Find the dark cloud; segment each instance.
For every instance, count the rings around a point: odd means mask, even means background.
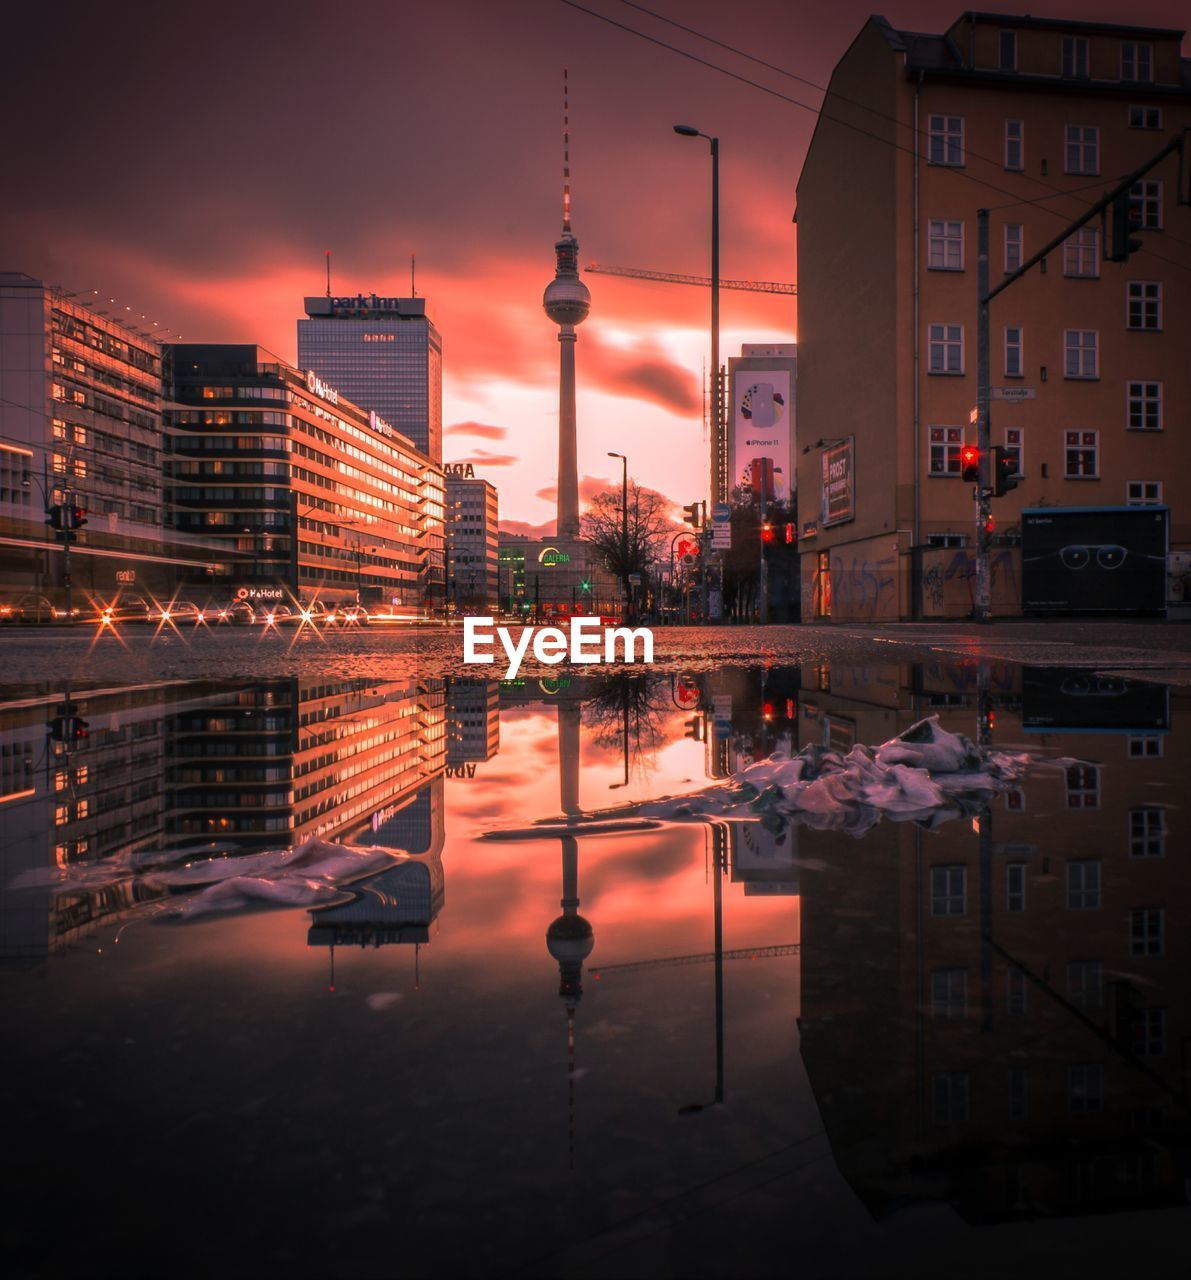
[[[520,456],[509,454],[494,454],[482,448],[476,448],[469,456],[450,459],[453,463],[468,464],[484,467],[505,467],[514,466],[521,461]]]
[[[555,530],[555,520],[551,519],[538,524],[533,524],[523,521],[501,519],[499,523],[500,532],[510,534],[522,536],[532,539],[538,539],[553,535]]]
[[[537,490],[535,497],[553,503],[557,502],[558,491],[557,490],[557,485],[551,485]]]
[[[470,421],[453,423],[444,428],[444,435],[464,435],[493,440],[506,438],[508,434],[508,428],[501,426]]]
[[[700,411],[699,372],[676,363],[654,344],[638,343],[630,350],[604,343],[597,340],[589,340],[584,352],[583,376],[606,392],[641,399],[680,414],[692,414]]]

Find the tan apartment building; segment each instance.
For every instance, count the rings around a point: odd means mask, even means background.
[[[967,616],[971,610],[975,511],[972,484],[961,479],[961,449],[976,442],[977,211],[990,210],[990,281],[994,286],[1191,124],[1191,61],[1180,53],[1183,32],[968,12],[940,35],[900,31],[878,16],[868,20],[834,71],[798,185],[799,287],[798,478],[803,616],[854,620]],[[1191,497],[1173,482],[1191,458],[1186,429],[1191,388],[1191,323],[1185,302],[1191,278],[1191,211],[1178,155],[1171,155],[1134,187],[1142,248],[1123,262],[1105,261],[1101,218],[1096,218],[990,303],[991,443],[1013,450],[1020,464],[1019,487],[994,501],[993,612],[1022,611],[1021,512],[1038,507],[1099,510],[1149,504],[1168,507],[1171,567],[1191,545]]]

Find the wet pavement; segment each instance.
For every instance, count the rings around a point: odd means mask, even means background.
[[[9,1150],[3,1236],[9,1273],[32,1276],[332,1274],[658,1276],[1117,1275],[1143,1257],[1154,1274],[1182,1274],[1188,1228],[1191,896],[1182,797],[1191,749],[1191,691],[1123,673],[1160,648],[1132,631],[1046,638],[993,628],[1012,653],[979,661],[962,628],[851,634],[838,628],[658,634],[660,662],[652,672],[527,668],[515,682],[463,680],[455,636],[408,634],[293,643],[293,636],[136,637],[86,652],[80,637],[5,637],[0,733],[0,943],[9,1049],[3,1091]],[[916,810],[864,752],[927,717],[980,743],[961,782]],[[859,822],[831,777],[869,777]],[[256,857],[314,840],[301,866]],[[38,647],[64,678],[29,682]],[[1169,627],[1165,660],[1182,670],[1181,627]]]

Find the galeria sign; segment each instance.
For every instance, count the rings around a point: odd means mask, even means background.
[[[468,617],[464,619],[463,661],[470,664],[493,664],[495,654],[481,652],[481,648],[494,648],[498,638],[508,660],[508,666],[503,679],[514,680],[531,645],[534,657],[540,662],[551,665],[567,660],[573,663],[653,663],[653,636],[650,628],[603,627],[599,617],[574,616],[570,619],[569,633],[557,627],[494,627],[493,617]],[[521,632],[516,641],[512,636],[513,629]],[[641,652],[640,660],[636,656],[639,643]]]

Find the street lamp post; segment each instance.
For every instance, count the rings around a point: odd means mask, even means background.
[[[628,577],[628,530],[627,507],[627,456],[617,452],[609,451],[607,456],[622,459],[622,527],[621,544],[622,568],[625,578],[626,594],[629,590]],[[632,616],[631,601],[631,595],[627,595],[629,605],[630,621]]]

